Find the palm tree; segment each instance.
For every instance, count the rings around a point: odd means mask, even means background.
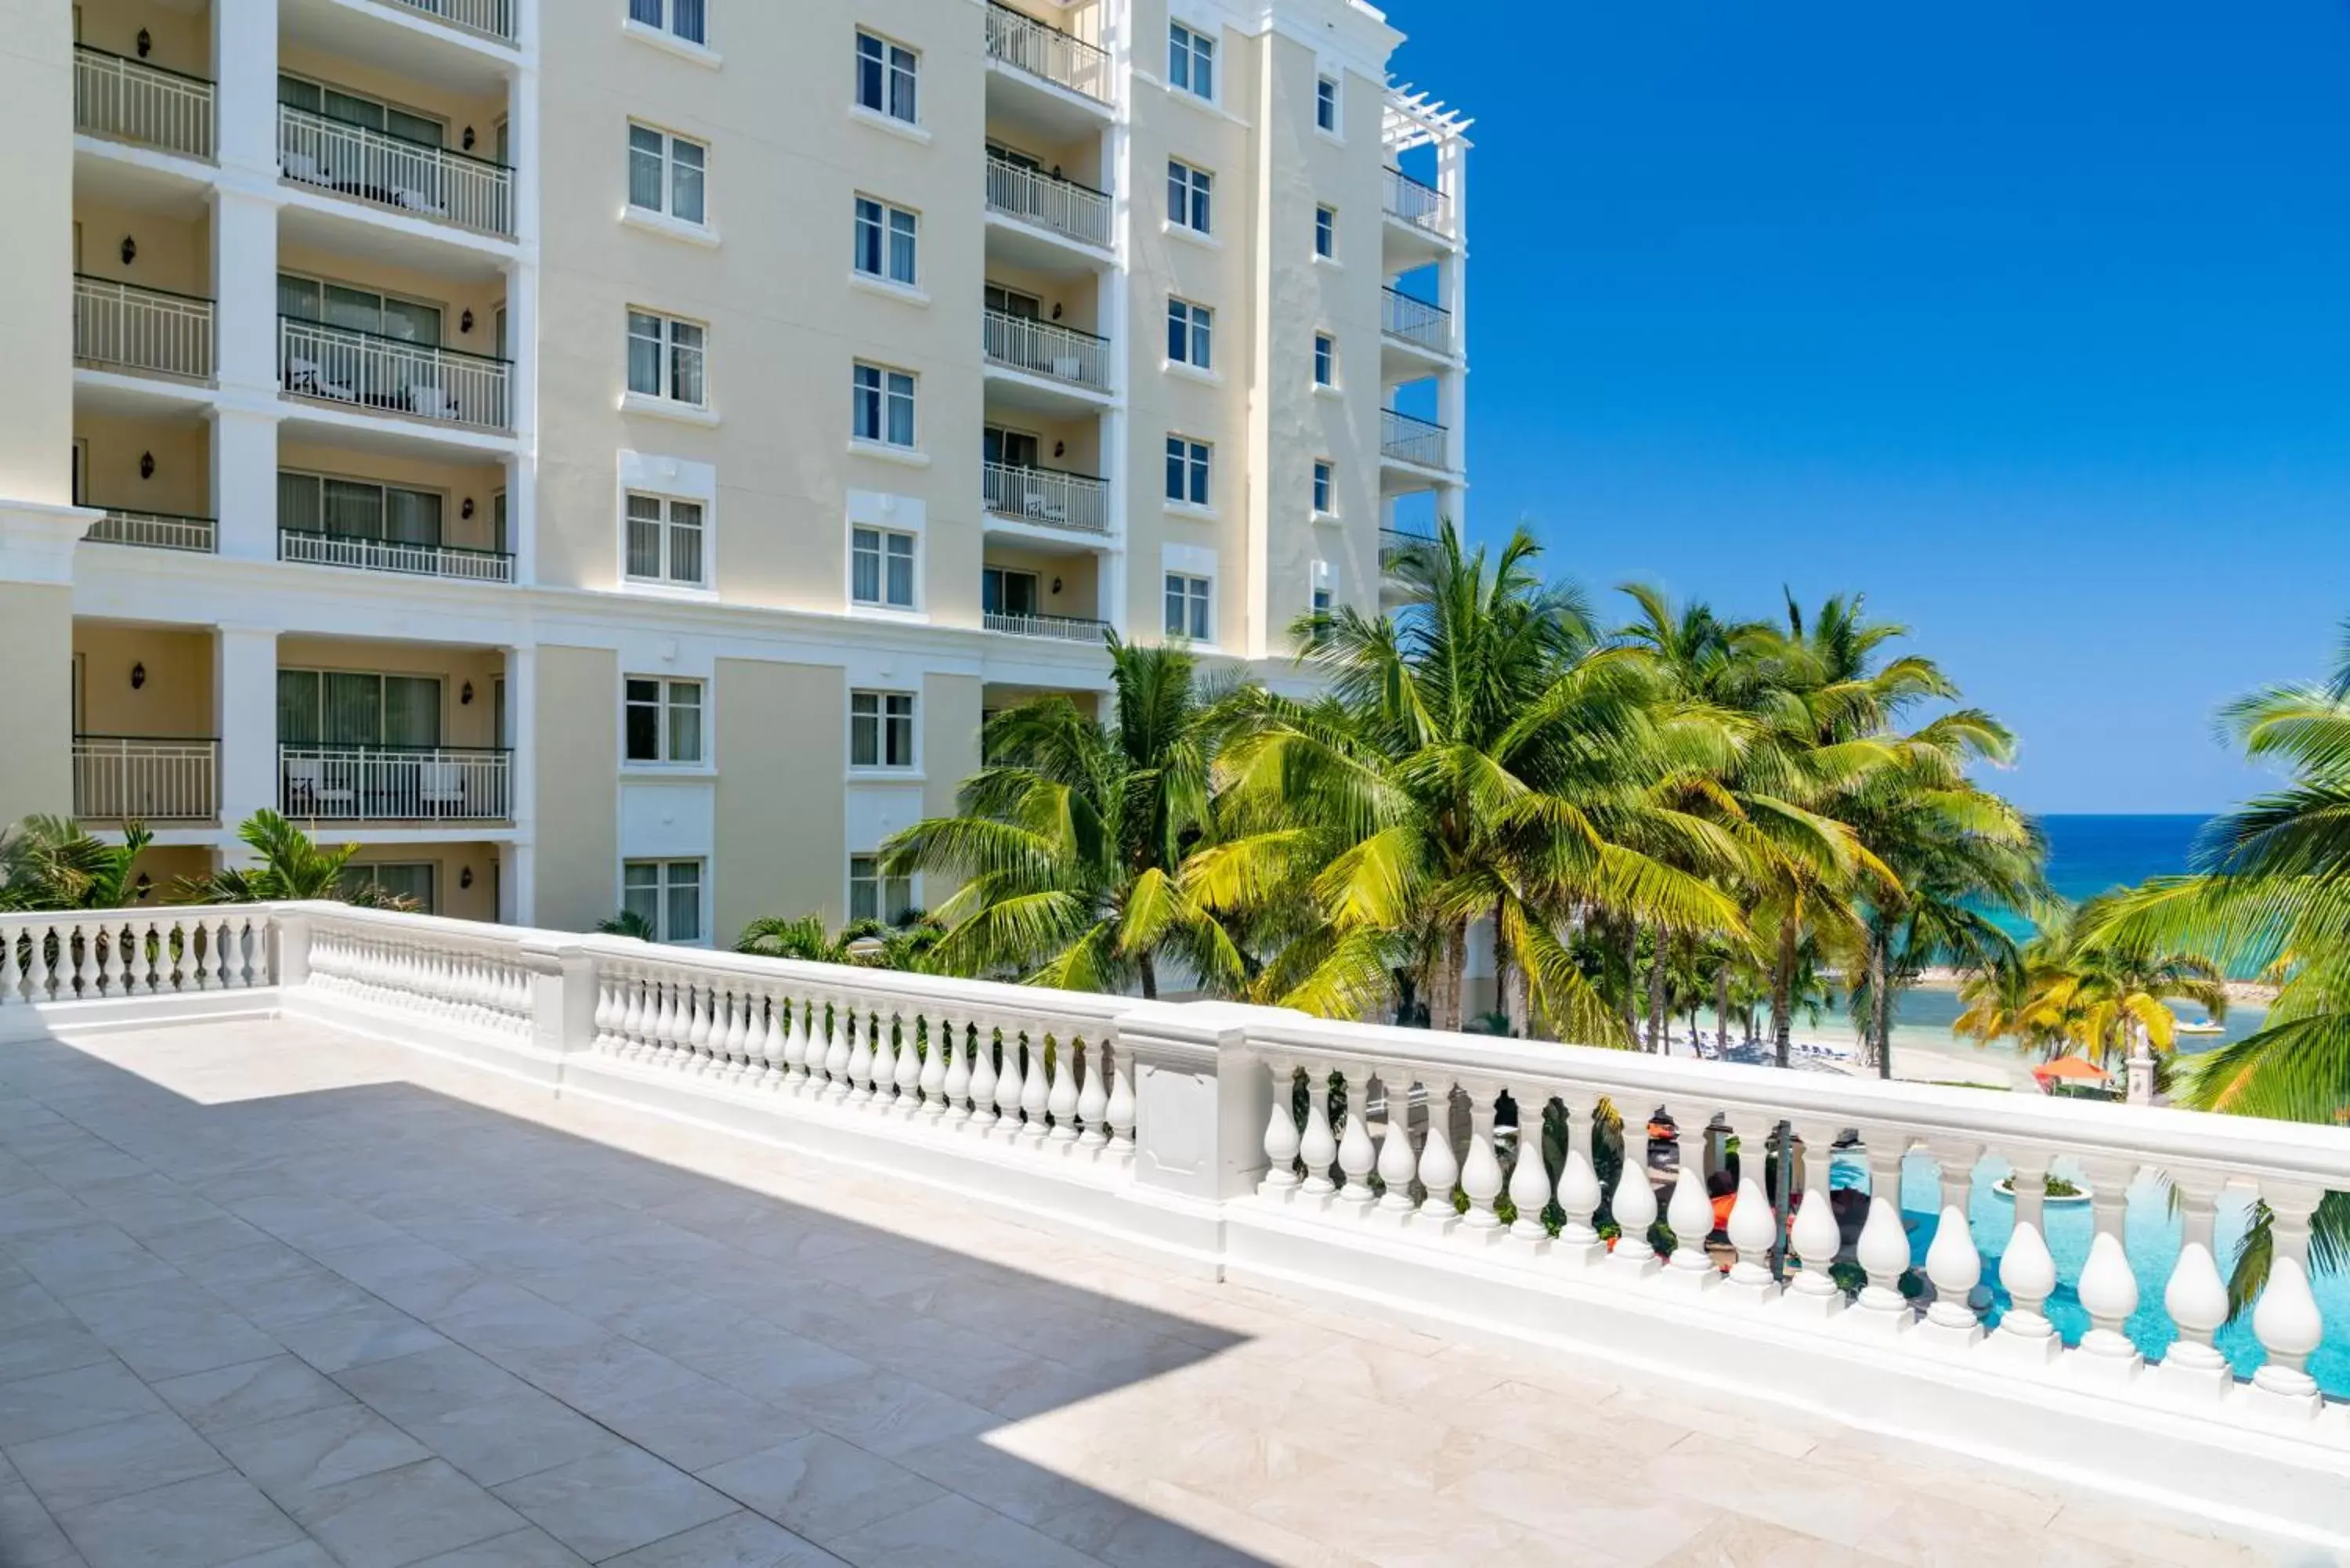
[[[931,951],[931,962],[948,973],[1015,973],[1037,984],[1157,996],[1164,968],[1180,968],[1207,990],[1230,992],[1244,983],[1246,965],[1225,927],[1179,873],[1186,852],[1210,826],[1210,772],[1219,713],[1215,695],[1198,680],[1192,657],[1180,647],[1130,647],[1109,636],[1115,723],[1098,724],[1061,696],[1040,699],[998,714],[984,732],[987,765],[961,786],[958,815],[919,822],[882,846],[888,875],[934,874],[960,884],[935,913],[946,932]]]
[[[142,824],[126,823],[122,844],[106,844],[68,816],[38,815],[26,817],[0,835],[0,910],[30,911],[120,908],[137,900],[133,868],[137,857],[153,839]]]
[[[314,899],[334,900],[379,909],[413,911],[415,899],[386,891],[376,884],[347,882],[345,870],[360,847],[355,843],[330,849],[322,847],[296,825],[272,809],[255,811],[239,827],[236,837],[255,854],[255,865],[221,867],[203,875],[179,877],[172,886],[172,901],[184,904],[211,904]]]
[[[855,921],[828,936],[821,916],[813,913],[797,918],[763,917],[746,926],[735,943],[735,951],[758,955],[906,971],[926,971],[934,967],[930,957],[945,934],[938,923],[922,914],[913,912],[901,925],[892,926],[874,919]]]
[[[2224,1016],[2227,1002],[2223,971],[2208,957],[2150,941],[2116,929],[2111,910],[2115,896],[2105,894],[2051,921],[2036,942],[2035,987],[2024,1014],[2025,1023],[2063,1040],[2102,1066],[2126,1061],[2140,1043],[2158,1055],[2167,1055],[2176,1044],[2178,1017],[2167,1002],[2185,999],[2202,1004],[2215,1018]]]

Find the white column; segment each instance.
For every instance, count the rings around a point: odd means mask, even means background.
[[[516,645],[505,649],[505,720],[509,732],[496,738],[496,743],[511,748],[510,805],[515,836],[502,856],[502,898],[507,907],[500,917],[526,926],[535,920],[536,753],[535,742],[536,685],[536,649],[531,645]]]
[[[1134,395],[1137,323],[1132,306],[1131,271],[1136,188],[1131,174],[1131,134],[1129,115],[1121,112],[1103,135],[1102,163],[1112,195],[1112,268],[1098,280],[1103,295],[1098,318],[1110,341],[1111,372],[1118,403],[1100,416],[1098,448],[1107,505],[1106,522],[1112,545],[1100,559],[1097,597],[1103,607],[1097,611],[1125,639],[1131,618],[1129,578],[1136,542],[1133,536],[1135,464],[1132,460],[1133,433],[1127,410]],[[1131,51],[1125,6],[1104,6],[1105,36],[1118,102],[1129,105]]]
[[[213,72],[215,82],[219,161],[224,175],[238,174],[274,184],[276,179],[278,67],[277,7],[270,4],[224,4],[212,7],[214,26]]]
[[[215,296],[215,368],[224,402],[257,409],[275,405],[277,395],[277,203],[275,189],[247,190],[230,185],[224,174],[213,206],[213,290]]]
[[[270,561],[277,557],[276,479],[278,462],[278,418],[274,407],[232,406],[224,402],[213,411],[212,439],[212,509],[218,521],[218,549],[225,558]]]
[[[1460,364],[1439,374],[1438,419],[1446,428],[1446,467],[1452,472],[1466,472],[1466,200],[1465,179],[1466,144],[1456,138],[1440,143],[1438,153],[1438,186],[1449,201],[1457,248],[1440,262],[1438,280],[1439,301],[1451,314],[1451,348]],[[1440,486],[1437,496],[1439,514],[1465,530],[1465,488],[1458,485]]]
[[[538,274],[536,266],[517,263],[505,268],[505,341],[502,352],[511,361],[509,410],[517,444],[515,455],[506,463],[506,505],[508,546],[515,554],[515,582],[528,585],[538,581],[539,563],[536,491],[536,431]]]
[[[220,745],[220,794],[223,827],[232,831],[255,810],[278,806],[276,716],[276,634],[274,628],[224,625],[217,629],[214,665],[215,701]]]

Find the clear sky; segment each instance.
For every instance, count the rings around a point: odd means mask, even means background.
[[[2023,737],[2022,763],[1999,784],[2036,812],[2219,809],[2263,782],[2211,739],[2214,707],[2255,684],[2319,675],[2350,606],[2350,5],[2341,0],[1966,0],[1966,4],[1388,0],[1389,19],[1411,36],[1394,70],[1477,118],[1470,164],[1471,533],[1489,538],[1523,519],[1547,544],[1547,564],[1598,591],[1637,576],[1746,614],[1776,612],[1783,581],[1805,601],[1856,588]]]

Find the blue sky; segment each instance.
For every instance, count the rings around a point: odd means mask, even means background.
[[[1470,167],[1472,535],[1490,537],[1523,519],[1546,541],[1548,566],[1600,592],[1637,576],[1743,613],[1776,612],[1783,581],[1805,601],[1856,588],[2023,737],[2022,762],[2000,785],[2033,811],[2201,811],[2222,807],[2263,782],[2211,738],[2216,705],[2252,685],[2319,674],[2350,605],[2350,4],[1970,0],[1965,5],[1687,3],[1509,5],[1388,0],[1389,19],[1409,35],[1395,71],[1477,117]]]

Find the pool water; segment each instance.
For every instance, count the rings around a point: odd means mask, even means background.
[[[2140,1305],[2125,1328],[2144,1355],[2156,1359],[2178,1335],[2163,1304],[2162,1293],[2182,1244],[2181,1217],[2171,1212],[2165,1189],[2143,1174],[2129,1189],[2124,1229],[2125,1248],[2139,1284]],[[2047,1203],[2043,1210],[2043,1237],[2058,1268],[2059,1282],[2044,1311],[2067,1345],[2076,1344],[2092,1325],[2074,1289],[2095,1231],[2091,1204]],[[2012,1171],[2006,1161],[1987,1157],[1977,1168],[1967,1213],[1971,1235],[1983,1262],[1983,1283],[1992,1291],[1992,1308],[1985,1322],[1994,1324],[2011,1300],[1998,1282],[1998,1266],[2014,1226],[2014,1199],[1996,1188]],[[2325,1339],[2306,1367],[2326,1395],[2350,1397],[2350,1274],[2313,1273],[2311,1283],[2325,1324]],[[1939,1170],[1930,1156],[1914,1150],[1905,1160],[1900,1199],[1911,1241],[1913,1266],[1920,1272],[1938,1227],[1941,1201]],[[2249,1195],[2233,1189],[2222,1197],[2216,1218],[2214,1249],[2223,1277],[2229,1272],[2252,1209]],[[2214,1342],[2241,1376],[2248,1376],[2266,1359],[2246,1314],[2221,1328]],[[1865,1188],[1868,1185],[1864,1157],[1839,1151],[1830,1168],[1833,1188]],[[2057,1171],[2082,1185],[2081,1177],[2058,1160]]]

